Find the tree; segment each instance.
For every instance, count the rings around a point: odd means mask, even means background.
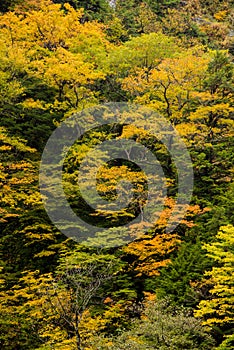
[[[28,140],[30,145],[41,151],[52,130],[56,127],[53,122],[61,120],[65,113],[71,113],[78,108],[83,108],[86,103],[91,104],[99,100],[99,95],[95,86],[96,82],[104,80],[105,76],[103,65],[103,60],[110,45],[106,38],[102,25],[91,22],[83,24],[79,22],[83,14],[82,10],[75,10],[68,4],[62,7],[47,0],[41,0],[37,6],[24,11],[4,14],[1,18],[0,40],[1,44],[0,55],[0,69],[1,73],[0,84],[1,103],[0,107],[1,119],[1,125],[7,127],[13,133]]]
[[[163,298],[167,296],[170,298],[172,303],[179,305],[183,305],[187,307],[195,307],[199,301],[198,295],[192,286],[192,283],[201,279],[204,271],[209,264],[209,259],[205,257],[201,247],[201,242],[192,242],[191,237],[189,242],[183,242],[178,248],[177,252],[171,258],[171,262],[164,268],[160,269],[160,275],[156,278],[155,283],[156,294],[159,298]]]
[[[82,0],[53,0],[54,3],[64,4],[69,3],[75,10],[82,8],[84,9],[84,15],[81,21],[100,20],[104,22],[108,22],[106,21],[111,18],[111,8],[108,0],[90,0],[86,1]]]
[[[8,135],[7,130],[1,128],[0,140],[1,144],[1,161],[0,165],[1,185],[1,222],[3,223],[8,219],[19,215],[23,210],[21,205],[22,201],[25,205],[34,197],[36,201],[35,187],[33,187],[35,173],[32,154],[35,153],[35,149],[27,146],[25,141]],[[14,158],[18,155],[18,161]],[[31,186],[31,190],[28,190],[28,186]]]
[[[43,207],[38,187],[37,178],[38,153],[32,148],[27,145],[26,141],[12,136],[3,128],[1,128],[0,141],[0,148],[1,152],[0,161],[0,186],[1,190],[0,223],[1,232],[0,239],[1,250],[0,257],[2,269],[1,274],[4,278],[5,282],[4,288],[9,289],[15,284],[20,275],[21,271],[28,268],[33,269],[35,266],[45,272],[55,262],[55,258],[59,245],[63,239],[60,233],[55,230],[48,221],[48,218]]]
[[[115,9],[115,14],[121,21],[127,31],[128,35],[136,35],[139,27],[136,21],[137,16],[139,11],[139,5],[141,1],[139,0],[131,0],[127,2],[122,0],[117,0],[115,3],[114,11]]]
[[[190,311],[181,307],[172,307],[168,298],[161,301],[151,301],[147,303],[142,315],[141,320],[137,320],[132,323],[131,331],[123,331],[118,337],[108,339],[109,344],[105,345],[106,340],[104,338],[103,342],[99,340],[100,344],[96,347],[94,342],[94,349],[117,349],[121,350],[128,349],[136,350],[157,349],[161,350],[172,349],[191,349],[195,350],[206,349],[214,349],[214,341],[201,325],[200,321],[191,316]]]
[[[137,37],[130,40],[123,45],[114,49],[111,53],[107,63],[110,65],[111,70],[117,74],[117,77],[123,78],[132,74],[136,76],[138,72],[142,70],[142,73],[146,71],[144,76],[147,77],[147,72],[148,74],[155,68],[156,68],[163,58],[172,57],[179,49],[175,42],[169,37],[159,32],[157,33],[143,34]],[[135,53],[133,56],[133,51]]]
[[[2,2],[1,0],[0,8],[0,12],[2,12],[3,13],[14,9],[14,7],[23,2],[20,0],[3,0]]]
[[[137,22],[139,28],[138,29],[139,34],[146,33],[144,34],[148,34],[152,32],[156,32],[161,31],[161,27],[157,17],[148,4],[144,2],[143,2],[140,4],[138,16],[136,18],[136,24]]]
[[[206,282],[212,285],[210,292],[210,299],[201,301],[198,309],[196,312],[196,316],[204,318],[204,323],[210,326],[215,325],[219,325],[232,324],[234,319],[233,310],[234,297],[233,292],[233,279],[234,247],[234,229],[232,225],[228,225],[220,228],[220,230],[216,236],[216,242],[204,245],[207,252],[207,256],[211,257],[216,265],[212,269],[204,274],[208,277]]]
[[[177,57],[173,57],[175,53],[170,52],[170,49],[161,53],[157,47],[158,52],[158,56],[152,57],[152,60],[144,60],[148,63],[143,66],[141,70],[131,72],[122,82],[123,88],[129,92],[136,102],[149,105],[160,113],[168,118],[174,125],[181,124],[189,114],[190,105],[196,93],[195,91],[200,88],[201,81],[205,76],[205,70],[209,61],[209,57],[202,52],[196,52],[196,48],[188,50],[186,54],[177,48]],[[150,36],[154,36],[153,32]],[[166,36],[163,37],[167,40]]]
[[[122,81],[122,87],[134,102],[147,105],[155,109],[173,123],[180,134],[187,142],[194,164],[196,182],[200,185],[195,187],[195,194],[202,189],[202,194],[206,193],[206,203],[211,200],[211,195],[218,195],[217,190],[221,191],[230,182],[230,176],[219,177],[219,169],[225,169],[227,175],[231,166],[230,152],[227,156],[225,149],[232,147],[233,124],[232,120],[233,108],[233,98],[232,89],[233,69],[229,58],[225,52],[211,53],[206,53],[197,46],[188,50],[186,54],[179,53],[176,57],[166,57],[165,52],[161,61],[154,60],[150,67],[138,68],[129,72],[128,76],[124,77]]]
[[[167,8],[171,8],[176,7],[181,4],[180,3],[179,0],[164,0],[160,1],[146,0],[145,2],[148,4],[155,13],[161,16],[163,16],[164,12]]]
[[[209,186],[209,194],[207,191],[207,199],[209,199],[211,194],[218,195],[228,186],[231,180],[229,176],[230,170],[232,166],[232,160],[225,150],[233,147],[233,133],[234,133],[232,117],[233,113],[233,68],[229,58],[226,52],[214,52],[208,65],[205,77],[204,77],[202,90],[198,95],[197,103],[195,110],[190,113],[189,119],[200,128],[203,139],[200,145],[198,140],[195,153],[199,152],[203,160],[203,168],[198,165],[197,180],[201,180]],[[222,167],[222,176],[219,175],[219,171]],[[195,165],[196,168],[196,160]]]
[[[117,46],[111,50],[108,56],[104,61],[105,64],[108,69],[106,80],[107,85],[106,98],[111,98],[118,101],[132,101],[135,96],[131,89],[125,88],[124,81],[123,79],[127,77],[131,78],[139,75],[145,78],[145,83],[147,84],[146,80],[152,69],[158,66],[158,65],[164,57],[172,57],[179,49],[178,45],[176,44],[174,40],[160,32],[155,33],[144,34],[132,38],[121,46]]]
[[[114,256],[107,253],[97,252],[87,252],[87,248],[83,249],[79,246],[72,250],[66,248],[60,255],[60,260],[56,273],[40,274],[39,271],[25,271],[19,280],[17,285],[13,286],[12,290],[6,293],[2,292],[2,311],[4,314],[9,307],[9,318],[13,319],[13,313],[15,312],[21,317],[15,321],[22,333],[21,325],[16,322],[22,319],[26,329],[31,328],[33,332],[32,337],[46,346],[55,346],[63,348],[69,347],[79,350],[83,348],[82,344],[85,344],[87,336],[90,331],[85,324],[91,318],[87,316],[88,310],[92,315],[93,307],[104,307],[103,302],[105,298],[104,288],[107,283],[121,267],[122,263]],[[97,317],[96,324],[100,323],[100,327],[104,327],[105,321],[101,322]],[[3,341],[3,348],[5,348],[8,339]],[[30,336],[27,341],[30,343]]]

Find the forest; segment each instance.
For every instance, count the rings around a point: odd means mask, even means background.
[[[234,133],[234,9],[232,0],[87,0],[1,0],[0,9],[0,349],[5,350],[167,350],[234,350],[234,185],[233,181]],[[155,175],[151,170],[151,157],[143,170],[129,158],[124,160],[114,148],[124,140],[143,147],[136,150],[136,159],[148,148],[162,169]],[[82,126],[85,131],[67,150],[58,136],[51,144],[54,150],[61,148],[65,152],[63,165],[56,164],[57,154],[46,153],[53,163],[46,163],[44,174],[41,169],[48,141],[62,125],[69,140],[79,134],[76,130]],[[103,201],[111,203],[122,197],[119,192],[132,202],[117,211],[103,209],[90,189],[94,179],[97,193]],[[151,182],[159,189],[147,213],[154,225],[149,225],[143,213]],[[90,164],[102,159],[101,168],[96,172],[91,168],[89,181],[82,187],[79,178],[87,176],[85,161],[89,155]],[[165,144],[162,131],[171,127],[170,141],[177,138],[184,146],[177,151]],[[176,166],[182,167],[188,158],[191,163],[188,189]],[[65,213],[67,207],[85,224],[73,225]],[[61,170],[61,185],[66,203],[61,202],[56,180],[59,166]],[[113,147],[111,160],[100,146],[108,141]],[[109,119],[109,123],[92,124],[92,120]],[[119,112],[126,119],[113,119]],[[78,231],[83,240],[74,238]],[[123,241],[128,228],[129,239]],[[134,120],[139,127],[132,124],[126,120]],[[182,186],[181,203],[177,205]],[[173,229],[168,229],[168,222],[172,222]]]

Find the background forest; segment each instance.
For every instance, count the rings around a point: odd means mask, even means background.
[[[7,0],[0,2],[0,200],[0,301],[0,348],[4,350],[91,349],[135,350],[158,349],[203,349],[230,350],[234,348],[234,278],[234,220],[233,149],[234,81],[233,57],[234,53],[234,13],[232,0],[167,0],[91,1]],[[173,166],[165,149],[148,136],[137,134],[136,130],[122,129],[111,131],[121,137],[124,132],[149,144],[158,153],[169,184],[168,201],[154,230],[128,244],[112,248],[89,247],[76,243],[59,232],[47,216],[39,191],[38,172],[41,156],[46,143],[52,132],[62,121],[77,111],[110,101],[135,103],[155,109],[176,128],[186,144],[192,159],[194,171],[194,187],[192,200],[185,218],[173,233],[167,233],[165,227],[176,198],[176,184],[173,180]],[[110,135],[110,130],[104,129],[94,135],[88,134],[73,147],[64,166],[64,187],[72,205],[76,207],[77,195],[75,184],[77,178],[76,165],[91,146]],[[115,164],[109,164],[105,170],[106,178],[114,184],[119,170]],[[113,195],[102,178],[99,189],[108,197]],[[140,176],[137,169],[128,169],[131,181]],[[79,211],[86,216],[86,209],[80,201]]]

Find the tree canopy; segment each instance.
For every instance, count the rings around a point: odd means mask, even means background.
[[[0,3],[0,279],[0,347],[4,350],[26,349],[35,350],[59,349],[63,350],[116,349],[210,349],[225,350],[233,348],[233,294],[234,230],[233,202],[234,79],[233,62],[234,46],[232,1],[175,0],[155,1],[119,1],[93,0],[89,1],[9,0]],[[66,124],[69,138],[80,135],[69,149],[62,149],[65,155],[62,167],[61,183],[69,208],[86,223],[78,229],[87,238],[87,223],[100,230],[85,242],[77,241],[67,236],[50,220],[45,204],[49,197],[49,189],[53,195],[52,212],[60,208],[61,226],[75,232],[75,228],[64,219],[59,193],[53,193],[56,165],[46,167],[46,174],[51,181],[46,193],[41,186],[40,169],[47,142],[54,131]],[[191,159],[193,174],[193,194],[182,219],[178,213],[191,194],[185,192],[181,206],[177,208],[178,190],[181,183],[172,154],[172,145],[177,149],[175,135],[179,135]],[[115,146],[110,160],[106,149],[102,149],[100,145],[117,140],[125,157],[119,157]],[[123,118],[119,123],[113,122],[115,102],[120,106]],[[152,166],[148,151],[157,159],[159,173],[147,172]],[[169,136],[167,145],[163,144],[164,126],[169,124],[174,131]],[[73,129],[66,122],[75,114],[80,124]],[[125,206],[117,211],[104,209],[104,202],[115,208],[120,201]],[[144,215],[143,208],[153,198],[155,205]],[[167,226],[173,212],[172,221],[178,225],[169,233]],[[185,154],[176,152],[180,164],[185,164]],[[98,170],[94,168],[87,172],[88,164],[102,164]],[[58,137],[53,149],[59,149],[63,140]],[[157,193],[150,193],[151,181],[157,186]],[[102,118],[106,121],[100,128],[94,122]],[[149,227],[148,217],[153,218],[154,225]],[[126,242],[122,239],[128,232],[130,240]],[[89,130],[82,133],[88,125],[95,125]],[[91,187],[95,181],[95,193]],[[137,125],[129,124],[133,119]],[[102,199],[99,203],[96,194]]]

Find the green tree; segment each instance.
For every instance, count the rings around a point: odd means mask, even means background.
[[[201,242],[193,242],[191,238],[188,242],[183,242],[179,248],[177,253],[171,260],[167,267],[162,269],[159,275],[155,281],[156,289],[156,294],[159,298],[169,296],[172,302],[176,303],[177,305],[181,305],[193,307],[196,306],[199,300],[198,297],[191,283],[201,279],[204,271],[210,263],[208,258],[204,254],[201,248]]]
[[[128,33],[128,35],[134,35],[134,36],[138,33],[139,27],[139,26],[136,20],[137,17],[139,12],[139,6],[141,2],[141,0],[131,0],[127,2],[123,0],[117,0],[115,3],[115,14],[121,21]]]
[[[149,4],[149,5],[154,12],[159,15],[162,16],[164,12],[167,8],[171,8],[176,7],[180,4],[180,1],[178,0],[164,0],[160,1],[160,0],[155,1],[151,0],[145,0],[146,3]]]
[[[20,0],[3,0],[2,2],[1,0],[0,7],[0,12],[4,12],[3,13],[14,9],[15,6],[23,2]]]
[[[191,314],[189,310],[182,308],[174,307],[170,305],[170,301],[166,299],[161,301],[153,301],[149,302],[144,311],[141,320],[137,320],[133,322],[130,331],[125,331],[116,338],[109,339],[109,344],[105,346],[106,339],[103,343],[99,340],[100,345],[95,347],[95,342],[94,345],[94,349],[117,349],[121,350],[128,349],[136,350],[157,349],[161,350],[172,349],[186,349],[201,350],[214,349],[214,341],[210,335],[205,330],[202,326],[199,320],[195,319]]]
[[[82,0],[53,0],[54,3],[65,4],[65,3],[69,3],[74,9],[78,9],[83,8],[84,10],[84,15],[82,20],[100,20],[105,22],[109,19],[111,18],[111,8],[108,0],[90,0],[86,1]]]

